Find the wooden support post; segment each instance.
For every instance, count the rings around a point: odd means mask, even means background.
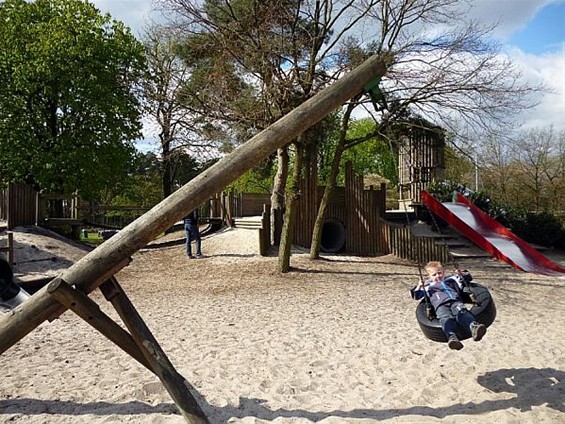
[[[14,261],[14,252],[13,237],[13,233],[12,231],[8,231],[6,232],[7,236],[7,245],[4,247],[0,247],[0,252],[6,253],[6,259],[10,266],[12,266]]]
[[[7,237],[8,241],[7,240],[8,246],[7,244],[8,250],[7,255],[7,259],[11,267],[12,265],[13,267],[14,259],[14,243],[13,238],[14,236],[12,231],[8,231],[7,233]]]
[[[55,278],[48,286],[47,290],[50,295],[67,308],[73,311],[85,321],[121,348],[127,353],[152,372],[154,371],[149,363],[136,344],[133,338],[120,326],[102,311],[96,303],[83,293],[74,289],[60,278]]]
[[[187,422],[191,424],[208,424],[209,422],[190,391],[192,387],[176,370],[129,299],[118,284],[117,279],[113,278],[99,286],[106,299],[110,301],[120,316],[138,346],[143,347],[141,350],[150,364],[153,371],[160,379]]]
[[[11,311],[0,315],[0,355],[46,320],[52,321],[68,309],[48,293],[48,286],[41,289],[29,299],[19,306]],[[93,281],[87,282],[80,289],[85,293],[89,293],[111,277],[120,269],[127,265],[130,261],[129,257],[124,259],[113,268],[104,270],[100,268],[100,272]]]

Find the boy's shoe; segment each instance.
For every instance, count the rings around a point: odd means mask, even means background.
[[[194,257],[197,259],[202,259],[206,257],[202,254],[198,254]]]
[[[455,335],[451,335],[448,339],[448,347],[453,350],[461,350],[463,347],[463,345],[459,339]]]
[[[194,259],[197,258],[193,255],[187,255],[188,259]]]
[[[471,324],[471,331],[472,337],[474,341],[480,341],[486,333],[486,326],[483,324],[476,322],[475,322]]]

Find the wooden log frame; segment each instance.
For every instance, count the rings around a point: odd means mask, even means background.
[[[279,148],[283,147],[344,103],[363,92],[364,85],[376,77],[383,77],[386,72],[386,64],[391,58],[374,55],[328,87],[321,91],[229,154],[120,231],[113,237],[90,252],[63,273],[59,278],[70,286],[86,295],[111,279],[118,271],[129,263],[130,256],[143,247],[205,201],[213,194],[220,191],[228,184],[258,164]],[[17,308],[0,317],[0,355],[45,321],[60,315],[69,308],[51,294],[46,286]],[[173,367],[169,369],[156,361],[155,357],[167,357],[156,352],[146,356],[147,351],[159,348],[148,338],[143,340],[141,318],[137,317],[130,321],[130,336],[136,340],[136,345],[168,390],[187,422],[197,424],[209,422],[197,407],[196,401],[189,390],[179,390],[180,379]],[[120,295],[118,308],[125,310],[127,301]],[[78,301],[87,308],[83,299]],[[124,340],[129,338],[121,335]],[[140,344],[146,348],[142,350]],[[112,330],[103,330],[108,333]]]
[[[111,303],[128,329],[129,333],[121,328],[118,324],[100,310],[97,304],[86,295],[78,290],[73,288],[61,278],[57,278],[48,285],[47,292],[61,304],[71,310],[117,345],[152,372],[158,376],[186,420],[191,423],[198,424],[209,423],[189,390],[190,385],[175,369],[131,302],[113,276],[99,287],[107,301]]]

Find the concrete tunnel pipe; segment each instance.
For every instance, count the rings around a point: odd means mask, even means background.
[[[346,238],[345,227],[341,220],[333,218],[329,218],[324,221],[322,231],[320,250],[326,253],[336,253],[340,251],[344,248]]]

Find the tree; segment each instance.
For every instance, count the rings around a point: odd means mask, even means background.
[[[8,0],[0,4],[0,140],[0,158],[1,178],[5,181],[17,181],[29,183],[37,188],[58,192],[78,191],[84,198],[92,198],[104,187],[112,186],[122,179],[134,152],[133,140],[140,137],[141,111],[136,89],[144,68],[143,47],[120,22],[112,21],[109,15],[102,15],[89,3],[77,0],[38,0],[31,2],[20,0]]]
[[[533,105],[528,95],[541,89],[521,82],[520,75],[511,63],[501,58],[499,47],[491,42],[489,37],[491,29],[467,20],[461,5],[468,4],[461,0],[363,0],[352,2],[336,0],[311,0],[278,2],[250,0],[216,1],[162,0],[168,9],[185,20],[175,23],[189,35],[185,55],[195,67],[199,83],[190,87],[191,105],[204,112],[205,104],[207,115],[222,122],[238,142],[249,128],[261,128],[308,98],[324,86],[371,55],[378,54],[387,65],[387,72],[377,89],[371,89],[371,98],[360,98],[357,107],[377,106],[372,114],[379,135],[389,142],[389,132],[392,126],[412,125],[406,117],[420,117],[455,133],[460,120],[465,121],[469,127],[481,128],[495,126],[502,127],[515,112]],[[280,171],[275,182],[272,204],[278,204],[287,175]],[[279,159],[284,160],[288,156],[279,151]],[[279,163],[280,170],[289,169],[284,163]],[[312,161],[305,158],[304,165],[311,165]],[[303,176],[310,177],[314,172],[304,172]]]
[[[565,135],[563,131],[557,132],[552,128],[546,129],[533,129],[512,134],[508,139],[492,138],[484,146],[483,180],[485,187],[498,200],[508,205],[537,211],[546,210],[561,210],[565,204],[564,188],[565,184],[565,156],[564,151]]]
[[[377,134],[392,143],[397,141],[390,138],[390,132],[393,128],[395,134],[403,125],[408,126],[421,120],[412,118],[422,117],[455,134],[463,121],[466,127],[481,130],[495,126],[502,127],[517,110],[534,106],[528,96],[542,89],[520,81],[520,75],[510,62],[501,59],[498,46],[490,42],[488,35],[492,29],[466,20],[462,11],[456,7],[464,2],[453,0],[381,0],[378,6],[368,10],[365,18],[373,21],[373,26],[376,30],[371,43],[363,44],[351,39],[346,40],[343,51],[348,62],[354,62],[356,56],[363,57],[373,53],[391,56],[387,74],[381,81],[374,81],[367,90],[374,108],[373,117],[377,125]],[[315,225],[310,257],[314,259],[318,257],[320,236],[324,214],[322,202]],[[344,143],[343,148],[336,149],[336,156],[342,154],[347,148]],[[333,186],[336,181],[329,179],[326,183],[327,188]],[[338,164],[341,158],[336,157],[333,164]]]
[[[191,83],[186,86],[187,105],[192,111],[207,117],[208,123],[222,129],[227,137],[236,142],[244,141],[257,130],[264,128],[306,100],[346,70],[348,65],[336,60],[334,53],[335,43],[374,6],[378,4],[378,0],[366,1],[360,6],[350,2],[342,3],[335,1],[276,1],[238,0],[223,2],[207,1],[161,0],[161,4],[180,19],[173,23],[187,34],[183,58],[192,70]],[[279,222],[283,210],[291,217],[291,210],[284,203],[289,166],[286,147],[278,150],[278,167],[272,193],[273,222]],[[344,22],[346,28],[331,41],[332,31]],[[300,137],[305,144],[313,145],[307,137]],[[315,176],[315,172],[304,172],[307,177]],[[309,136],[316,138],[316,131],[310,131]],[[312,165],[311,157],[303,162]],[[315,149],[308,149],[311,155],[315,155]],[[284,238],[292,241],[292,234]]]
[[[104,204],[120,205],[129,206],[134,205],[144,207],[152,207],[163,199],[162,192],[160,173],[162,167],[160,158],[151,152],[146,153],[138,153],[135,158],[128,171],[128,176],[116,186],[110,187],[102,192],[97,200]]]
[[[353,163],[353,169],[358,175],[377,174],[389,180],[391,184],[396,185],[398,181],[398,170],[396,152],[383,137],[377,136],[372,136],[378,129],[374,121],[369,118],[364,118],[352,121],[348,124],[347,138],[342,161]],[[346,179],[342,168],[337,180],[342,183]]]
[[[181,91],[190,79],[189,70],[175,52],[178,41],[175,35],[163,27],[156,26],[149,29],[146,33],[144,41],[148,69],[148,73],[143,84],[143,89],[145,104],[145,110],[157,126],[162,158],[162,189],[164,198],[168,196],[178,187],[178,177],[177,172],[182,172],[182,163],[187,161],[187,155],[203,155],[211,146],[204,142],[200,141],[189,109],[184,106],[180,97]]]
[[[562,163],[563,159],[559,150],[559,137],[552,128],[526,131],[516,142],[517,168],[522,194],[529,197],[529,206],[537,211],[550,208],[562,198],[565,186],[562,185],[564,178]],[[561,146],[563,142],[561,134]]]

